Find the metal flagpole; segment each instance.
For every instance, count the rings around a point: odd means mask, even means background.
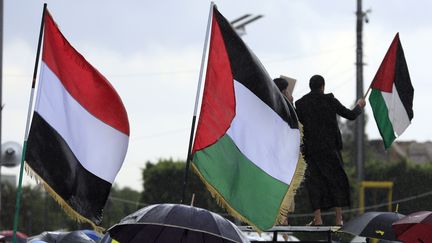
[[[41,22],[37,50],[35,63],[33,76],[31,90],[30,99],[28,109],[26,126],[25,130],[23,147],[20,168],[19,181],[16,196],[16,202],[14,219],[13,232],[13,243],[16,243],[17,237],[16,235],[18,223],[20,207],[20,203],[22,191],[22,182],[24,163],[27,146],[27,142],[29,130],[31,113],[33,104],[34,94],[36,83],[37,72],[39,63],[41,45],[44,26],[44,18],[47,10],[47,4],[45,3],[43,7],[43,10]]]
[[[211,22],[213,14],[213,9],[215,5],[214,2],[211,2],[206,32],[205,40],[204,44],[202,57],[201,66],[197,88],[196,95],[194,111],[192,120],[190,136],[188,149],[187,153],[187,157],[185,169],[183,185],[182,190],[182,196],[181,203],[184,203],[186,188],[188,180],[188,173],[190,165],[191,155],[191,150],[193,139],[194,132],[195,128],[196,118],[199,100],[199,96],[203,77],[203,71],[205,67],[205,60],[207,55],[209,38],[210,34]]]
[[[367,99],[366,98],[371,89],[372,85],[372,82],[368,89],[364,96],[363,95],[363,99]]]
[[[0,0],[0,51],[0,108],[0,153],[1,151],[1,141],[2,143],[1,135],[2,111],[3,104],[2,103],[2,93],[3,73],[3,68],[2,70],[3,62],[3,29],[4,9],[4,1]],[[1,185],[1,168],[3,161],[0,155],[0,226],[1,224],[2,206],[1,201],[2,197],[1,190],[2,190]]]

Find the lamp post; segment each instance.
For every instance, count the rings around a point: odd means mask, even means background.
[[[241,36],[246,34],[245,26],[263,17],[263,15],[256,15],[254,16],[250,14],[246,14],[242,16],[230,22],[230,23],[233,27],[236,30],[237,34]]]

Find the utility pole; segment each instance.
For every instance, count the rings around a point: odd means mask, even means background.
[[[357,0],[356,23],[356,96],[357,100],[363,97],[363,46],[362,39],[363,25],[363,21],[368,22],[367,12],[363,12],[362,7],[362,0]],[[357,179],[359,182],[363,180],[364,148],[364,137],[365,117],[363,112],[355,121],[355,157],[357,172]]]

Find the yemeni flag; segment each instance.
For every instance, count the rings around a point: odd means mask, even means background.
[[[214,197],[229,213],[260,230],[265,230],[284,220],[289,210],[292,210],[294,194],[303,177],[305,166],[300,153],[301,131],[293,108],[280,92],[259,61],[236,33],[226,19],[214,7],[213,12],[210,43],[207,68],[200,115],[192,153],[192,166]]]
[[[411,83],[407,65],[401,43],[400,44],[399,34],[397,33],[378,70],[372,82],[371,87],[372,91],[370,95],[369,99],[377,125],[384,142],[385,149],[389,148],[396,137],[401,135],[410,124],[413,117],[413,100],[414,90]]]
[[[96,225],[100,224],[103,210],[113,182],[125,158],[129,139],[129,126],[127,114],[120,98],[110,83],[73,48],[60,32],[47,10],[44,15],[44,38],[43,51],[39,75],[38,93],[35,104],[25,157],[27,166],[38,181],[41,181],[49,193],[54,197],[70,216],[79,221],[83,221]]]

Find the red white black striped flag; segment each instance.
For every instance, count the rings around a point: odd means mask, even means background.
[[[72,47],[59,30],[47,10],[44,16],[44,39],[42,61],[40,66],[38,92],[28,139],[25,159],[28,166],[38,179],[42,181],[46,189],[73,218],[95,224],[100,224],[103,210],[113,182],[125,158],[129,139],[129,124],[127,114],[120,98],[109,82]]]

